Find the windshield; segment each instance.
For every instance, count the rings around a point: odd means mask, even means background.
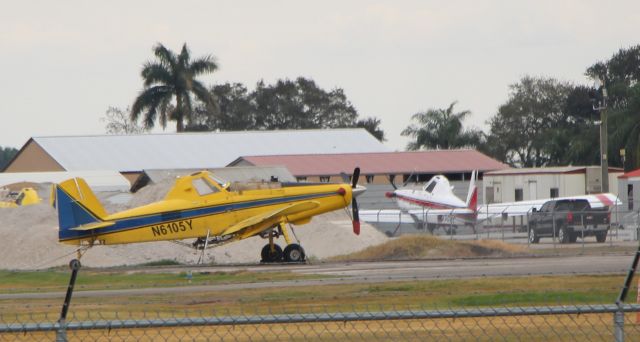
[[[208,172],[208,177],[213,181],[218,184],[221,188],[225,189],[229,187],[230,183],[230,182],[227,181],[218,177],[214,176],[212,173]]]

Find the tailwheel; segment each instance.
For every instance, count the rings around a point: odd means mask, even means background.
[[[294,244],[289,244],[284,250],[284,261],[289,262],[304,262],[305,260],[305,253],[303,248],[298,244],[292,243]]]
[[[266,244],[263,248],[261,252],[261,262],[267,263],[274,262],[278,262],[282,260],[282,256],[283,254],[282,249],[279,245],[275,244],[273,244],[273,249],[271,245],[272,244]]]

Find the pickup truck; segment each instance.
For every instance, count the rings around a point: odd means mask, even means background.
[[[610,225],[610,213],[608,207],[598,208],[591,208],[588,200],[582,199],[566,199],[562,200],[552,200],[545,202],[539,210],[533,209],[532,213],[529,218],[529,243],[538,243],[541,237],[557,237],[560,243],[575,243],[578,237],[582,237],[595,236],[598,243],[605,242]]]

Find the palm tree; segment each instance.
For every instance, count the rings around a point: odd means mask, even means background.
[[[184,121],[189,122],[193,109],[191,94],[211,108],[215,108],[214,98],[204,85],[194,78],[197,76],[217,70],[218,66],[212,56],[206,56],[195,60],[191,60],[189,51],[185,42],[179,55],[166,48],[160,42],[152,49],[157,60],[144,63],[141,75],[144,81],[144,87],[135,100],[132,106],[130,115],[132,121],[137,120],[140,114],[144,113],[143,119],[145,127],[152,128],[158,118],[163,128],[166,128],[167,120],[176,120],[176,132],[183,132],[185,126]],[[175,96],[175,103],[172,102]]]
[[[430,109],[425,112],[420,112],[413,115],[412,120],[417,121],[417,125],[412,124],[403,130],[401,135],[414,137],[415,141],[408,143],[407,150],[417,150],[423,147],[430,148],[438,148],[445,149],[478,145],[480,141],[481,132],[473,130],[463,131],[462,126],[462,120],[472,112],[466,110],[458,113],[454,113],[454,107],[457,102],[453,101],[447,109]]]

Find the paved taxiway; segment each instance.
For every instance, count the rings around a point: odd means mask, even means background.
[[[230,272],[242,270],[262,272],[276,272],[289,271],[300,274],[313,274],[331,276],[325,279],[246,283],[239,284],[199,285],[187,285],[190,292],[201,292],[280,287],[288,287],[401,281],[510,276],[543,275],[600,274],[619,274],[626,273],[633,259],[633,255],[587,255],[583,256],[483,259],[399,261],[346,263],[333,263],[306,265],[286,265],[222,266],[182,268],[171,268],[153,269],[157,272],[183,272],[187,270],[194,272]],[[185,285],[180,287],[140,288],[112,290],[100,290],[74,291],[74,297],[119,296],[162,294],[185,292]],[[38,293],[22,293],[0,294],[0,299],[31,299],[64,297],[64,292],[40,292]]]

